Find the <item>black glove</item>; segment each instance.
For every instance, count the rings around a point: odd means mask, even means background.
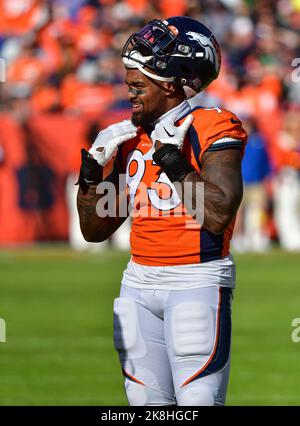
[[[163,144],[153,155],[153,159],[157,165],[161,167],[168,177],[171,182],[179,182],[183,180],[189,172],[194,171],[194,169],[188,162],[185,156],[175,145],[171,144]]]
[[[81,149],[81,162],[82,160],[80,172],[77,184],[78,183],[84,194],[88,191],[89,186],[94,185],[98,185],[103,179],[103,167],[99,165],[97,161],[84,149]]]

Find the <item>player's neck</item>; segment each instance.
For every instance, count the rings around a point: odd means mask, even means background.
[[[176,99],[176,102],[170,104],[170,108],[158,118],[155,122],[150,124],[155,126],[157,123],[162,121],[166,119],[174,119],[174,121],[178,120],[179,118],[189,112],[190,108],[188,102],[184,99]]]

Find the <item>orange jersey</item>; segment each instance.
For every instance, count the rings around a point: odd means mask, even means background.
[[[133,261],[144,265],[161,266],[198,263],[219,259],[229,254],[229,245],[234,225],[234,219],[223,234],[214,234],[198,224],[186,211],[173,185],[164,173],[160,173],[160,168],[154,163],[152,158],[154,147],[149,135],[140,128],[137,137],[124,143],[119,149],[116,160],[121,172],[126,173],[126,183],[130,202],[133,208],[133,220],[130,240]],[[214,108],[208,109],[197,107],[192,112],[194,119],[185,139],[183,147],[183,152],[196,171],[200,172],[202,157],[207,150],[213,151],[236,145],[243,150],[246,142],[247,136],[240,122],[235,115],[225,109]],[[178,123],[183,121],[184,116]]]

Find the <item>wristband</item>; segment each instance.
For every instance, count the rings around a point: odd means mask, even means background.
[[[103,167],[99,165],[97,161],[84,149],[81,149],[81,160],[82,160],[80,172],[77,184],[78,184],[84,193],[86,193],[90,185],[98,185],[103,179]]]
[[[189,164],[185,156],[175,145],[171,144],[163,144],[153,155],[153,159],[157,165],[161,167],[171,182],[178,182],[183,180],[189,172],[194,171],[193,167]]]

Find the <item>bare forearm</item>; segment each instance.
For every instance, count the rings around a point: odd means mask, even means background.
[[[105,240],[111,236],[118,228],[125,221],[126,217],[118,217],[118,211],[116,211],[116,215],[102,217],[97,212],[97,204],[102,196],[96,193],[96,186],[89,186],[87,193],[84,194],[79,187],[77,198],[77,207],[79,215],[82,234],[87,241],[94,242],[100,242]],[[115,201],[117,204],[117,199]]]
[[[190,172],[180,184],[181,188],[181,198],[187,210],[196,220],[200,217],[203,226],[212,232],[217,234],[223,232],[232,220],[236,213],[240,203],[240,198],[230,198],[221,188],[205,179],[195,172]]]

